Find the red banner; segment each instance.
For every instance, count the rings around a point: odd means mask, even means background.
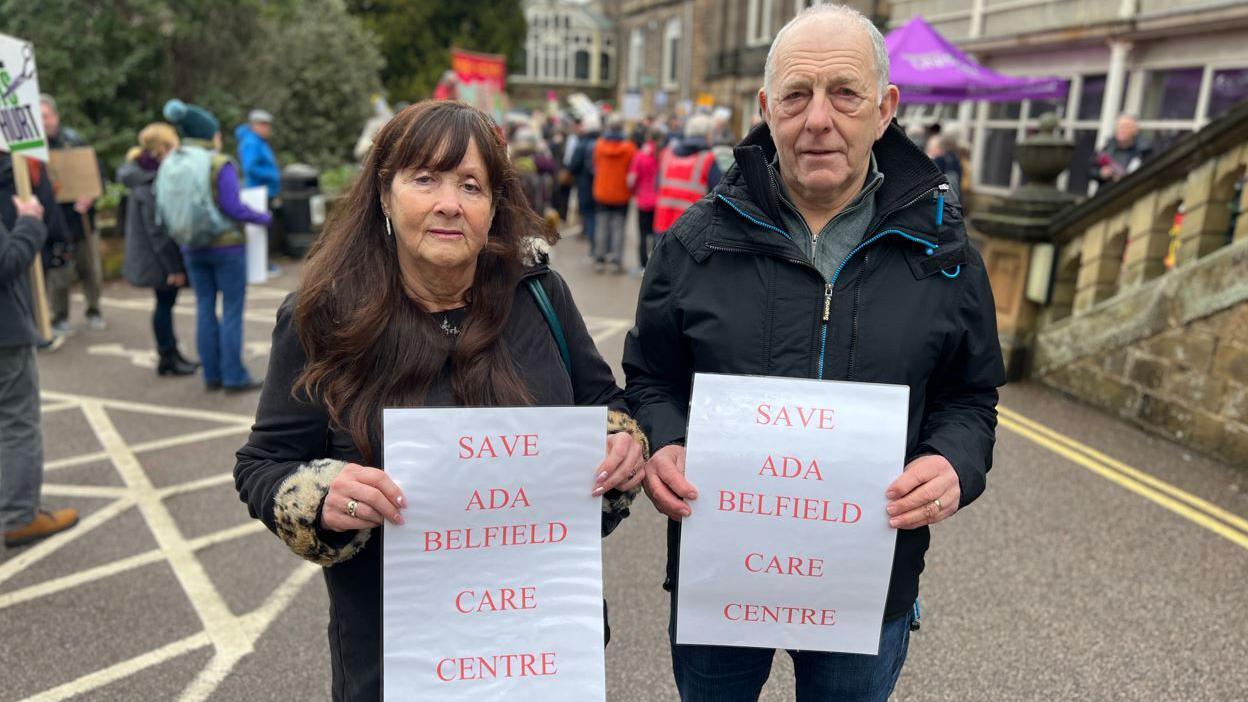
[[[483,84],[496,91],[501,92],[505,89],[506,65],[506,59],[504,55],[478,53],[452,48],[451,53],[451,68],[457,75],[462,84]]]

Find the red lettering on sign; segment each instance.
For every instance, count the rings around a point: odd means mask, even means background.
[[[779,517],[832,523],[853,524],[860,520],[862,513],[860,506],[850,502],[837,503],[831,500],[814,498],[721,490],[719,494],[719,510],[770,517]]]
[[[465,511],[480,510],[490,510],[507,508],[532,507],[522,486],[514,495],[510,491],[500,488],[490,488],[484,498],[480,490],[474,490]]]
[[[438,661],[435,667],[435,673],[439,680],[446,682],[461,680],[482,680],[498,678],[552,676],[557,674],[556,655],[553,651],[540,653],[516,653],[450,658],[444,658]]]
[[[506,587],[495,590],[485,590],[478,593],[474,590],[464,590],[457,594],[455,601],[455,608],[461,613],[465,614],[514,610],[536,609],[535,596],[536,588],[532,586],[526,586],[518,589]]]
[[[464,528],[425,532],[425,551],[454,550],[466,550],[499,547],[552,544],[561,542],[567,537],[567,525],[561,522],[549,522],[537,524],[520,524]]]
[[[535,457],[539,455],[538,444],[538,434],[515,434],[511,435],[485,436],[478,442],[471,436],[462,436],[459,440],[459,457],[462,460],[470,459],[499,458],[499,452],[497,447],[501,445],[502,455],[509,457]]]
[[[770,426],[798,427],[807,429],[830,430],[835,428],[835,410],[830,408],[793,406],[791,407],[782,405],[776,408],[766,403],[762,403],[756,406],[756,412],[755,423]],[[792,418],[796,415],[796,424]]]
[[[783,455],[778,468],[775,459],[768,455],[759,471],[759,476],[768,477],[794,478],[824,480],[816,459],[812,459],[810,463],[803,466],[801,459]]]
[[[745,566],[748,571],[758,573],[805,576],[803,577],[823,577],[824,559],[793,556],[789,556],[783,560],[778,556],[773,555],[769,557],[761,553],[751,553],[746,556]]]
[[[723,609],[723,617],[730,621],[748,623],[794,624],[818,626],[834,626],[836,622],[836,609],[819,609],[782,605],[727,603]]]

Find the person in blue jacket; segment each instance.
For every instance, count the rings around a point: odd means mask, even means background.
[[[267,196],[270,201],[278,196],[280,188],[280,172],[275,154],[269,142],[272,132],[273,115],[263,110],[255,109],[248,114],[248,123],[239,125],[235,130],[235,136],[238,143],[238,155],[243,174],[244,188],[263,186],[267,188]]]
[[[276,157],[269,141],[272,135],[273,116],[265,110],[255,108],[249,113],[247,123],[239,125],[234,131],[238,147],[238,158],[243,177],[243,188],[264,186],[267,190],[268,211],[274,214],[268,233],[268,247],[270,255],[279,251],[283,232],[280,214],[280,171]],[[270,260],[269,267],[270,278],[280,274],[278,267]]]

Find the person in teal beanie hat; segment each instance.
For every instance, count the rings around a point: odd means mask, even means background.
[[[207,247],[193,248],[183,247],[183,254],[189,279],[196,295],[197,308],[196,339],[206,388],[210,390],[224,388],[226,392],[240,392],[259,389],[262,383],[252,377],[242,361],[243,326],[246,286],[246,240],[240,225],[220,233]],[[213,200],[222,214],[236,223],[250,223],[267,227],[272,219],[269,213],[254,211],[241,202],[239,168],[229,156],[218,153],[221,145],[220,123],[212,113],[199,106],[172,99],[164,105],[163,114],[182,136],[182,147],[202,148],[212,152],[211,171],[206,180],[211,188]],[[223,317],[218,321],[216,313],[218,292],[222,298]]]
[[[182,138],[198,139],[211,142],[220,134],[220,123],[213,114],[201,107],[192,104],[188,104],[175,98],[168,101],[163,108],[163,113],[166,119],[175,126]]]

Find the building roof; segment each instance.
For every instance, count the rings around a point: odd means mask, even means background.
[[[596,7],[596,3],[591,0],[528,0],[527,5],[535,10],[539,5],[543,10],[564,12],[570,14],[578,14],[586,18],[600,30],[610,30],[614,28],[615,22]]]

